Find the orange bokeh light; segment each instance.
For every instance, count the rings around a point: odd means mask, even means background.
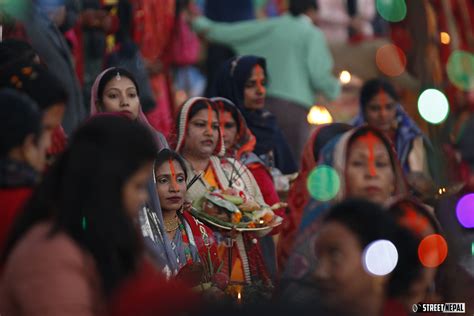
[[[425,237],[420,243],[418,249],[418,254],[420,262],[426,267],[430,268],[434,268],[439,266],[446,259],[448,252],[448,246],[446,241],[441,235],[437,234],[433,234]]]
[[[440,32],[440,40],[442,44],[448,45],[450,42],[451,41],[450,36],[447,32]]]
[[[386,44],[379,48],[376,53],[376,64],[380,71],[386,75],[393,77],[401,75],[405,70],[407,60],[405,55],[403,51],[395,45],[391,44]]]

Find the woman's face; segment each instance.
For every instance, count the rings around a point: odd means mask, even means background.
[[[170,161],[166,161],[156,168],[155,167],[156,179],[156,189],[159,196],[161,208],[164,212],[168,211],[170,212],[179,210],[182,206],[184,201],[184,196],[186,192],[186,180],[184,171],[180,164],[175,159]]]
[[[65,109],[65,103],[57,103],[55,104],[44,111],[42,117],[42,126],[44,131],[51,134],[55,128],[61,124],[64,115]]]
[[[126,211],[128,215],[135,219],[136,218],[141,207],[144,205],[148,198],[147,183],[150,177],[152,169],[152,162],[148,162],[137,170],[126,182],[123,189],[123,201]]]
[[[322,226],[319,234],[316,238],[315,245],[315,254],[317,262],[313,274],[313,278],[321,298],[323,305],[331,309],[340,310],[346,308],[350,308],[367,301],[367,297],[374,299],[382,295],[384,278],[375,277],[367,273],[364,268],[362,262],[362,248],[356,235],[344,225],[336,221],[329,221]]]
[[[379,137],[372,133],[367,134],[359,137],[353,142],[349,148],[346,169],[346,178],[348,193],[348,197],[364,198],[376,203],[384,203],[394,193],[395,187],[395,177],[388,150]]]
[[[189,122],[183,149],[183,154],[204,158],[209,158],[213,153],[217,145],[219,137],[219,123],[217,117],[216,112],[205,108],[199,111],[191,118]]]
[[[392,97],[382,90],[381,90],[371,99],[370,99],[366,106],[365,112],[365,116],[366,120],[369,125],[380,129],[385,132],[389,132],[393,128],[396,118],[396,113],[397,103]]]
[[[244,88],[244,105],[246,109],[252,110],[263,109],[265,102],[266,90],[265,86],[266,82],[265,74],[263,68],[257,64],[253,69],[250,78],[246,82]]]
[[[220,118],[223,126],[223,134],[224,144],[226,149],[230,149],[233,147],[236,140],[238,131],[237,124],[237,123],[230,112],[224,111],[221,116]]]
[[[132,80],[121,75],[120,79],[113,77],[105,86],[102,98],[102,110],[105,112],[123,112],[133,120],[137,119],[140,107],[139,97],[137,93],[137,90]]]
[[[51,133],[44,131],[37,138],[33,135],[28,135],[25,140],[21,148],[21,155],[23,160],[31,167],[38,172],[43,172],[45,168],[47,160],[46,158],[48,149],[51,145]]]

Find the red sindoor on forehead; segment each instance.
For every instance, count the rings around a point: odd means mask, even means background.
[[[380,87],[378,94],[378,100],[377,100],[380,106],[384,106],[388,101],[388,97],[386,91],[381,88]]]
[[[221,129],[223,130],[225,125],[226,122],[227,124],[227,116],[224,114],[229,113],[226,110],[222,101],[218,101],[219,109],[220,117],[219,115]]]
[[[418,234],[421,235],[426,229],[429,224],[429,221],[424,216],[420,214],[410,207],[406,206],[405,209],[405,213],[403,217],[402,216],[403,224],[405,224],[410,229],[414,231]]]
[[[264,71],[262,67],[258,64],[257,63],[254,67],[255,74],[259,77],[257,78],[256,79],[256,84],[259,91],[261,91],[265,88],[264,85]]]
[[[171,173],[171,184],[174,190],[177,191],[179,190],[179,185],[178,187],[176,173],[173,161],[170,157],[168,161]]]
[[[375,160],[374,149],[376,143],[380,141],[378,137],[376,136],[371,132],[368,133],[358,138],[358,141],[362,142],[366,144],[369,150],[368,164],[369,168],[369,174],[372,176],[376,176]]]

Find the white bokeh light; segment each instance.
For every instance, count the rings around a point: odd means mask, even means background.
[[[432,124],[439,124],[445,120],[449,113],[449,103],[445,95],[440,91],[436,89],[427,89],[420,94],[418,101],[418,109],[420,114],[423,119]]]
[[[369,244],[365,249],[362,256],[362,262],[365,269],[368,273],[378,276],[383,276],[388,274],[392,272],[396,266],[398,261],[398,252],[395,246],[391,241],[385,240],[378,240]]]
[[[350,83],[352,77],[350,72],[346,70],[344,70],[340,72],[339,79],[342,84],[346,84]]]

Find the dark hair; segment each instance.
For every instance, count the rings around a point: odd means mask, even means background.
[[[379,239],[388,239],[396,224],[394,220],[388,216],[382,206],[363,199],[351,198],[334,205],[326,214],[323,219],[323,223],[334,221],[341,223],[354,233],[357,237],[360,243],[362,249],[372,242]]]
[[[204,100],[197,100],[192,106],[188,114],[188,121],[192,119],[199,111],[204,109],[208,109],[208,106],[211,106],[212,110],[218,114],[218,111],[216,106],[215,103],[208,99]]]
[[[139,91],[139,87],[137,82],[133,74],[127,70],[123,68],[117,67],[113,67],[102,76],[98,85],[97,96],[96,95],[98,101],[102,102],[102,99],[105,87],[107,84],[109,82],[119,74],[120,74],[120,77],[124,77],[130,79],[133,83],[136,89],[138,97],[140,95]]]
[[[38,139],[41,132],[41,115],[35,102],[26,95],[12,89],[6,88],[2,88],[0,91],[0,138],[0,157],[6,157],[10,151],[10,150],[18,146],[22,145],[28,135],[34,135],[34,139]]]
[[[27,63],[19,63],[7,68],[0,75],[0,86],[9,87],[25,93],[35,100],[41,111],[43,111],[54,105],[61,103],[66,103],[68,99],[68,95],[61,81],[42,65]]]
[[[389,208],[389,212],[394,216],[397,221],[404,216],[407,209],[411,209],[428,220],[430,224],[434,230],[436,234],[442,234],[442,229],[439,223],[434,215],[420,202],[412,198],[403,198],[391,204]]]
[[[383,132],[376,128],[367,125],[362,127],[357,131],[353,134],[348,144],[348,148],[359,138],[370,133],[375,134],[382,142],[386,148],[390,159],[392,169],[395,174],[396,172],[396,166],[399,162],[398,161],[398,157],[394,154],[393,146],[390,141]],[[347,153],[349,156],[349,149]]]
[[[124,185],[134,173],[146,163],[154,159],[156,152],[155,142],[149,130],[137,122],[115,116],[101,116],[92,118],[76,131],[68,148],[47,172],[42,182],[33,194],[22,213],[16,220],[2,258],[4,263],[13,248],[29,229],[40,221],[49,220],[53,225],[50,236],[63,231],[82,248],[92,254],[100,275],[104,292],[109,296],[122,280],[134,272],[141,250],[139,235],[132,220],[124,208],[122,194]]]
[[[423,267],[421,263],[418,259],[418,255],[417,251],[419,243],[422,239],[422,236],[418,234],[419,233],[409,228],[404,229],[410,234],[412,240],[414,240],[415,245],[405,245],[405,253],[411,250],[410,256],[406,261],[411,263],[410,269],[406,269],[405,274],[401,276],[399,280],[393,280],[391,290],[389,293],[395,296],[403,292],[397,290],[405,286],[404,281],[408,276],[410,281],[415,280],[418,276]],[[404,216],[407,209],[412,209],[417,213],[427,219],[434,230],[436,234],[442,234],[442,230],[438,221],[422,203],[410,198],[404,198],[393,203],[388,209],[388,213],[398,222]],[[404,225],[400,223],[400,225]]]
[[[331,140],[335,137],[344,133],[350,130],[353,126],[343,123],[332,123],[321,128],[316,136],[313,146],[313,152],[314,158],[317,162],[320,153],[323,147]]]
[[[391,83],[384,79],[377,78],[366,81],[361,89],[360,94],[360,99],[359,97],[360,105],[364,111],[369,101],[382,90],[383,91],[396,101],[399,101],[399,97],[394,87]]]
[[[246,83],[249,79],[255,66],[258,65],[263,68],[265,76],[268,83],[268,76],[265,58],[251,55],[245,55],[241,56],[238,56],[228,59],[220,68],[217,74],[216,81],[213,87],[213,95],[217,97],[222,97],[230,100],[240,109],[245,117],[246,113],[244,96],[245,86]]]
[[[396,247],[398,254],[398,259],[397,264],[390,276],[387,290],[390,297],[395,297],[403,294],[412,282],[418,277],[420,272],[417,253],[418,242],[408,230],[398,225],[394,218],[388,214],[382,207],[377,204],[361,199],[348,199],[332,207],[323,219],[323,222],[329,222],[334,221],[342,224],[355,234],[360,243],[362,250],[366,248],[371,242],[382,239],[391,241]]]
[[[156,171],[161,165],[169,160],[169,159],[177,161],[180,165],[183,170],[186,180],[188,176],[187,173],[186,165],[181,155],[174,151],[167,148],[163,148],[158,154],[155,160],[154,167],[156,173]]]
[[[304,13],[309,9],[313,9],[317,10],[318,9],[318,5],[316,0],[290,0],[289,3],[289,11],[293,16],[297,16]]]
[[[21,40],[15,39],[6,39],[0,43],[0,69],[4,70],[4,68],[9,67],[18,63],[23,64],[30,64],[34,63],[35,58],[38,56],[36,52],[29,43]]]

